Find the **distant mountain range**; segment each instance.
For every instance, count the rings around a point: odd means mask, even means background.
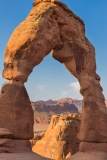
[[[52,100],[50,99],[46,101],[39,101],[37,102],[41,102],[48,105],[57,104],[61,104],[66,103],[73,104],[77,107],[80,112],[83,110],[81,110],[82,108],[82,100],[75,99],[69,98],[61,98],[63,99],[56,100]]]
[[[59,114],[68,114],[66,115],[73,113],[82,113],[82,100],[75,99],[69,98],[63,98],[59,100],[52,100],[50,99],[46,101],[42,101],[42,100],[34,102],[31,102],[33,110],[34,110],[34,120],[35,124],[49,124],[50,122],[50,118],[51,120],[52,115]],[[107,100],[105,102],[107,107]]]
[[[45,124],[49,124],[50,122],[50,118],[51,120],[52,115],[59,114],[68,114],[66,115],[73,113],[81,113],[82,100],[73,99],[69,98],[62,98],[64,99],[56,100],[52,100],[50,99],[46,101],[42,101],[42,100],[34,102],[31,102],[33,110],[34,110],[34,122],[38,124],[38,123]]]

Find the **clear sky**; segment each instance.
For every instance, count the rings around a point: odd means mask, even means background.
[[[55,99],[59,99],[63,97],[66,97],[82,99],[82,97],[79,93],[79,85],[76,79],[70,75],[68,71],[65,69],[63,65],[51,58],[51,54],[49,54],[42,62],[41,64],[35,67],[33,72],[29,77],[28,81],[25,85],[29,94],[31,100],[33,101],[40,100]],[[95,47],[96,51],[97,71],[101,78],[101,84],[104,90],[104,94],[107,100],[107,0],[81,0],[83,1],[77,0],[60,0],[64,3],[75,13],[81,18],[84,20],[86,27],[86,35]],[[14,29],[27,15],[32,8],[32,0],[0,0],[0,88],[2,85],[6,80],[1,77],[2,70],[3,68],[3,59],[4,49],[9,38],[11,34]]]

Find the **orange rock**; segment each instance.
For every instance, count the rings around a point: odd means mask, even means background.
[[[41,140],[37,141],[32,150],[37,153],[45,157],[58,160],[62,160],[72,155],[78,151],[79,149],[79,143],[80,143],[78,139],[77,138],[77,134],[79,129],[80,123],[80,118],[81,116],[77,114],[72,114],[68,116],[66,115],[56,115],[52,116],[51,122],[43,137],[42,136]]]
[[[66,67],[69,72],[77,78],[80,84],[80,92],[84,97],[82,106],[83,110],[81,123],[80,130],[78,137],[81,140],[87,142],[107,143],[107,128],[105,127],[107,124],[107,109],[105,105],[105,100],[104,96],[102,92],[103,90],[100,84],[100,78],[96,72],[96,67],[95,50],[93,46],[90,41],[86,38],[85,33],[85,26],[83,21],[77,16],[64,4],[55,0],[38,0],[34,3],[34,7],[29,14],[25,20],[15,29],[10,38],[5,49],[3,77],[10,81],[8,85],[3,86],[3,89],[10,84],[11,84],[12,91],[7,87],[6,88],[5,92],[2,90],[0,97],[0,128],[8,128],[14,134],[14,138],[28,139],[32,137],[33,127],[32,116],[32,112],[28,106],[30,104],[28,96],[26,98],[26,92],[24,87],[22,87],[27,80],[34,67],[40,63],[46,55],[52,51],[52,57],[59,61]],[[61,147],[54,145],[60,152],[64,145],[67,152],[66,146],[66,142],[61,140]],[[55,128],[55,133],[59,133],[62,135],[62,132],[60,133],[60,126]],[[66,136],[56,136],[58,138],[54,137],[56,141],[62,137],[66,139]],[[71,158],[79,159],[78,155],[83,153],[79,153]],[[48,141],[46,149],[52,146],[49,141]],[[65,124],[62,119],[60,123],[61,126]],[[44,154],[50,155],[47,149]],[[93,159],[89,154],[87,159]],[[54,147],[51,154],[53,157],[54,151]],[[23,111],[23,105],[26,108]],[[44,149],[40,152],[44,153]],[[100,160],[105,157],[103,155]],[[52,134],[49,134],[51,139]],[[64,157],[62,154],[60,157]],[[18,88],[23,88],[22,90]],[[84,152],[84,157],[86,154]]]

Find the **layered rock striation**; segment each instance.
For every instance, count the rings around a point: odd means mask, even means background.
[[[32,102],[32,104],[31,102],[34,113],[34,123],[36,124],[40,123],[38,124],[49,124],[50,122],[50,118],[51,120],[52,115],[59,114],[65,114],[67,115],[73,113],[79,113],[78,110],[78,108],[73,104],[65,103],[49,104],[45,104],[42,102]]]

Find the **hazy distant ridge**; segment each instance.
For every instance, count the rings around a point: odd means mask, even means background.
[[[32,107],[34,111],[34,120],[35,124],[49,124],[50,120],[52,115],[59,114],[64,114],[77,113],[79,113],[77,112],[82,113],[82,100],[75,99],[69,98],[63,98],[59,100],[52,100],[50,99],[46,101],[42,101],[42,100],[34,102],[30,102],[32,103]],[[105,102],[107,107],[107,100]]]
[[[38,123],[43,124],[48,124],[50,121],[52,115],[59,114],[68,114],[66,115],[73,113],[79,113],[80,110],[81,112],[81,107],[82,101],[80,100],[68,98],[62,98],[64,99],[56,100],[51,100],[51,99],[46,101],[42,101],[42,100],[34,102],[32,102],[32,107],[34,111],[34,119],[35,123],[40,124]]]

